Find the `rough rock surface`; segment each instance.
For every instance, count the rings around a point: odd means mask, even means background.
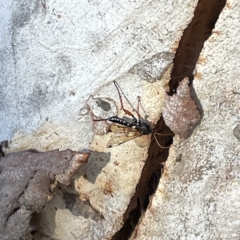
[[[166,92],[165,99],[162,112],[163,117],[166,124],[174,133],[179,135],[182,138],[187,138],[194,127],[200,120],[200,113],[194,100],[191,96],[189,83],[189,79],[185,77],[180,83],[177,89],[177,92],[170,97]]]
[[[198,0],[177,1],[173,0],[167,1],[146,0],[134,1],[125,0],[117,1],[48,1],[21,1],[6,1],[0,8],[2,18],[0,22],[3,36],[1,43],[1,79],[3,79],[0,97],[1,104],[0,113],[0,140],[11,140],[9,147],[3,150],[7,153],[30,149],[36,149],[41,152],[57,149],[71,149],[75,151],[82,149],[90,149],[94,151],[86,164],[74,178],[74,189],[57,189],[53,198],[34,219],[39,237],[47,236],[57,239],[109,239],[124,225],[124,214],[136,190],[148,153],[151,135],[141,145],[133,140],[111,149],[105,148],[111,134],[106,134],[109,123],[99,122],[99,127],[92,120],[96,117],[109,117],[115,115],[123,116],[113,80],[117,81],[132,104],[136,109],[138,96],[141,96],[142,104],[141,114],[154,126],[160,117],[166,86],[169,80],[169,73],[175,52],[184,30],[190,22]],[[124,104],[129,111],[133,111],[124,98]]]
[[[87,163],[89,153],[76,152],[68,150],[62,151],[55,150],[43,153],[32,151],[26,151],[10,154],[7,156],[1,158],[0,165],[1,172],[0,177],[0,236],[1,240],[26,238],[31,231],[36,230],[34,226],[30,226],[30,221],[32,217],[33,213],[41,211],[43,207],[52,197],[53,193],[51,189],[51,183],[56,179],[61,183],[65,185],[69,185],[72,177],[77,170],[83,165]]]
[[[113,149],[107,149],[106,144],[113,133],[106,133],[110,124],[106,122],[92,123],[94,118],[109,117],[113,115],[123,116],[113,80],[117,81],[132,104],[136,109],[137,97],[141,96],[143,108],[142,112],[153,127],[160,117],[166,89],[175,94],[173,88],[178,85],[176,81],[168,87],[169,73],[173,61],[175,67],[183,65],[183,71],[176,71],[180,80],[184,78],[188,69],[192,70],[196,62],[185,63],[192,57],[186,49],[194,49],[199,40],[199,27],[205,29],[214,21],[211,14],[206,22],[206,15],[210,10],[207,0],[167,1],[146,0],[96,1],[8,1],[1,0],[5,4],[0,4],[1,18],[1,49],[0,130],[0,141],[11,140],[9,147],[0,149],[6,153],[29,149],[36,149],[43,152],[55,149],[89,149],[93,151],[87,163],[79,170],[71,181],[61,171],[60,167],[51,172],[58,171],[55,178],[67,185],[71,182],[73,187],[66,187],[61,183],[55,190],[55,194],[39,213],[34,215],[31,223],[35,228],[34,239],[110,239],[128,222],[131,227],[135,228],[136,239],[239,239],[239,218],[237,214],[239,207],[239,83],[238,79],[239,75],[239,4],[237,0],[229,0],[199,58],[194,81],[190,78],[190,84],[196,92],[191,94],[201,112],[201,121],[187,140],[175,137],[160,185],[157,185],[162,166],[157,165],[157,169],[152,176],[148,176],[154,186],[147,187],[157,190],[146,211],[142,207],[138,194],[146,192],[140,178],[146,176],[145,167],[151,135],[140,148],[134,139]],[[29,206],[33,207],[28,192],[23,190],[26,186],[32,191],[42,192],[44,197],[49,196],[48,186],[51,173],[43,180],[44,170],[40,169],[36,173],[30,169],[26,174],[29,184],[24,180],[17,205],[23,202],[26,206],[18,209],[15,201],[7,223],[17,214],[22,217],[19,221],[24,224],[24,232],[29,220]],[[130,215],[132,199],[136,199],[135,204],[139,205],[140,221],[136,228]],[[182,35],[187,35],[188,42],[181,52],[176,51],[182,44]],[[71,164],[64,173],[72,175],[78,165]],[[157,159],[162,157],[163,153],[151,152],[151,157]],[[33,176],[41,185],[33,186],[31,181]],[[42,197],[36,199],[39,205],[45,203]],[[185,30],[190,24],[192,29],[185,34]],[[132,110],[125,98],[126,109]],[[203,4],[197,15],[195,8]],[[191,26],[192,20],[196,15],[197,21]],[[13,176],[22,177],[15,171]],[[179,130],[179,135],[187,136]],[[210,3],[222,2],[218,0]]]
[[[202,118],[200,123],[194,130],[191,136],[185,140],[175,137],[173,145],[170,150],[170,155],[165,165],[164,172],[157,190],[145,215],[140,222],[133,238],[138,240],[147,239],[240,239],[240,217],[239,213],[240,207],[240,193],[239,189],[240,185],[239,175],[240,169],[240,148],[238,134],[240,115],[240,97],[239,93],[240,86],[239,54],[240,38],[236,36],[240,22],[240,4],[238,0],[228,1],[221,13],[210,38],[205,43],[196,68],[196,73],[193,82],[193,87],[195,91],[195,99],[198,99],[198,106],[202,112]]]

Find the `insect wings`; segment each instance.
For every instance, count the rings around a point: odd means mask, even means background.
[[[112,123],[110,127],[111,130],[114,134],[109,141],[107,145],[108,148],[114,147],[138,137],[142,136],[141,132],[139,130],[115,123]]]

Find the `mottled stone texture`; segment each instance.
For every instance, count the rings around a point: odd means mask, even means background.
[[[142,79],[151,82],[157,81],[157,80],[161,79],[162,75],[167,68],[172,62],[172,59],[173,61],[175,55],[171,52],[162,52],[155,55],[150,58],[143,61],[133,66],[129,71],[131,73],[136,74]]]
[[[194,100],[191,96],[190,93],[189,81],[188,78],[184,78],[180,83],[177,89],[177,93],[170,96],[166,94],[163,110],[162,114],[166,124],[175,134],[178,134],[182,138],[187,138],[193,128],[200,119],[200,113]]]
[[[32,214],[41,210],[41,209],[48,200],[52,193],[50,189],[50,181],[56,179],[60,182],[66,185],[70,185],[70,179],[81,166],[86,163],[90,154],[86,153],[76,152],[69,150],[61,151],[55,150],[43,153],[32,151],[26,151],[9,154],[8,156],[1,158],[0,165],[1,172],[0,177],[0,239],[19,239],[24,237],[31,229],[29,226]]]
[[[0,89],[0,141],[9,139],[8,153],[29,149],[36,149],[43,152],[55,149],[66,150],[90,149],[97,154],[91,153],[91,158],[85,166],[80,169],[81,174],[75,177],[74,187],[66,199],[76,198],[76,205],[65,203],[66,195],[56,188],[54,197],[38,215],[39,225],[38,232],[55,239],[67,240],[86,239],[110,239],[123,225],[124,214],[135,192],[148,155],[148,140],[140,149],[134,140],[112,149],[105,148],[111,134],[105,134],[104,127],[94,128],[92,121],[93,117],[108,117],[123,114],[113,80],[118,82],[132,105],[136,108],[139,95],[148,121],[155,125],[161,113],[167,79],[165,73],[171,65],[184,30],[191,22],[198,0],[175,1],[133,0],[113,1],[57,1],[53,0],[43,1],[31,1],[25,0],[11,1],[3,0],[0,8],[1,18],[0,24],[1,28],[1,66],[0,75],[3,80]],[[29,196],[22,190],[26,187],[43,189],[44,196],[49,196],[47,187],[43,188],[46,180],[41,180],[43,168],[36,172],[27,170],[27,177],[16,199],[23,193],[23,202],[29,207],[33,206]],[[39,185],[31,185],[31,181],[37,177]],[[49,165],[48,167],[49,177],[55,174]],[[44,201],[40,198],[36,199],[40,206]],[[27,208],[22,204],[18,213]],[[126,107],[130,111],[127,101],[123,100]],[[60,169],[56,179],[63,173]],[[10,220],[13,215],[7,212]],[[68,179],[61,179],[67,183]],[[58,170],[61,166],[53,168]],[[161,156],[153,154],[157,158]]]

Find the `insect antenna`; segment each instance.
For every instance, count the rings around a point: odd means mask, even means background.
[[[167,149],[171,147],[170,146],[166,147],[161,146],[161,145],[157,139],[156,135],[163,136],[171,136],[175,134],[166,134],[156,133],[154,132],[153,134],[156,142],[159,147],[163,149]]]

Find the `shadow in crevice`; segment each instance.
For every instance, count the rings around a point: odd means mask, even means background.
[[[152,141],[150,145],[148,158],[142,172],[138,185],[137,185],[135,194],[132,198],[130,203],[124,215],[124,224],[121,230],[113,236],[112,240],[123,239],[128,239],[131,235],[135,228],[142,214],[146,209],[149,203],[151,197],[155,192],[157,188],[161,175],[163,172],[163,163],[168,159],[168,153],[169,149],[164,149],[160,148],[154,138],[152,136]],[[161,117],[156,126],[154,130],[157,134],[157,132],[165,134],[172,134],[170,135],[158,137],[158,142],[163,146],[168,146],[172,143],[173,137],[171,130],[166,126],[164,121],[162,117]]]
[[[205,41],[210,37],[215,26],[217,20],[222,10],[226,3],[226,0],[211,0],[213,1],[205,0],[200,0],[196,9],[195,8],[194,17],[192,21],[185,30],[179,44],[174,61],[174,67],[171,75],[171,79],[169,83],[170,88],[169,93],[171,95],[175,93],[179,83],[184,77],[188,77],[192,85],[193,78],[193,72],[194,70]]]

